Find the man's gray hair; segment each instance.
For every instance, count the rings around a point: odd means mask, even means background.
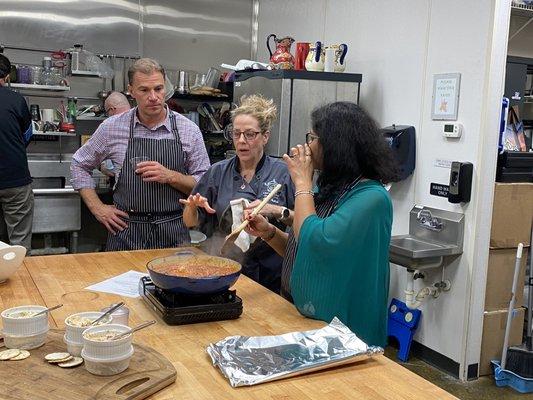
[[[128,76],[129,84],[131,85],[133,81],[134,73],[138,72],[149,75],[155,72],[160,72],[165,79],[165,73],[164,69],[156,60],[149,58],[141,58],[131,65],[128,71]]]

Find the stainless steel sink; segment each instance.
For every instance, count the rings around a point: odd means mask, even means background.
[[[444,257],[462,253],[464,222],[464,215],[460,214],[431,208],[415,206],[411,211],[409,234],[405,235],[392,236],[389,251],[389,259],[392,263],[404,266],[410,269],[422,269],[438,267],[443,263]]]
[[[430,242],[419,239],[419,238],[407,235],[403,235],[401,236],[395,236],[391,238],[390,251],[415,259],[431,257],[437,257],[456,254],[459,250],[458,246],[449,244]]]

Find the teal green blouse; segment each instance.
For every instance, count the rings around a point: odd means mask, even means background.
[[[329,322],[336,316],[367,344],[385,346],[387,339],[387,317],[389,281],[389,263],[388,256],[393,214],[392,203],[387,192],[378,181],[368,180],[360,183],[342,197],[330,216],[323,218],[312,215],[306,218],[300,230],[298,241],[298,247],[290,282],[291,292],[295,305],[302,314],[312,318]]]

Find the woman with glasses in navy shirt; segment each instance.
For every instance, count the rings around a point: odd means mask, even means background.
[[[233,142],[237,154],[233,157],[214,164],[202,177],[187,199],[181,201],[185,206],[183,217],[185,224],[189,227],[199,226],[201,230],[209,236],[216,230],[225,212],[229,208],[231,200],[243,198],[252,202],[248,208],[254,207],[260,199],[264,199],[277,184],[282,184],[282,188],[265,207],[261,213],[282,230],[292,221],[292,210],[294,206],[294,189],[286,163],[281,160],[267,156],[264,150],[270,136],[270,128],[276,117],[276,107],[272,101],[256,95],[242,98],[241,105],[232,112],[232,124],[226,132],[226,138]],[[256,240],[244,254],[243,273],[274,292],[279,293],[280,287],[282,258],[269,246],[261,240]]]

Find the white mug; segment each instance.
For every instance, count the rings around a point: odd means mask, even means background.
[[[41,120],[45,122],[54,122],[55,120],[55,110],[53,109],[42,109],[40,110],[41,116]]]
[[[327,47],[325,50],[324,72],[334,72],[335,64],[335,49],[331,47]]]
[[[43,130],[44,122],[45,121],[36,121],[32,120],[32,127],[33,133],[37,132],[41,132]]]

